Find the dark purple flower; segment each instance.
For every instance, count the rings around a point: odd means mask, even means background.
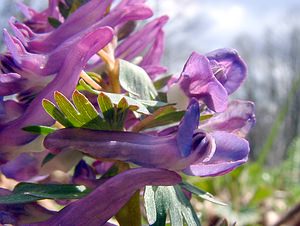
[[[205,131],[197,129],[199,122],[199,106],[196,100],[192,100],[189,107],[176,132],[165,136],[154,136],[145,134],[129,132],[97,131],[78,129],[65,129],[59,130],[47,136],[44,141],[45,147],[54,152],[62,151],[75,148],[96,158],[108,158],[131,162],[146,167],[164,168],[174,170],[182,170],[189,174],[201,176],[208,176],[220,174],[231,170],[248,160],[249,146],[247,141],[235,135],[224,132],[220,132],[206,133]],[[212,174],[210,169],[217,161],[221,166]],[[190,166],[199,166],[202,170],[201,172],[196,170],[190,170]],[[227,142],[231,138],[234,142]]]
[[[177,184],[181,182],[181,179],[179,175],[173,172],[161,169],[156,169],[139,168],[126,171],[108,180],[87,196],[70,204],[56,214],[48,220],[44,222],[29,224],[27,225],[34,226],[63,225],[86,225],[93,226],[104,225],[111,217],[115,215],[118,211],[130,198],[137,190],[142,188],[147,185],[158,185],[165,186]]]
[[[186,63],[182,71],[178,80],[173,82],[168,93],[168,98],[169,102],[183,102],[178,106],[184,108],[187,104],[188,99],[193,97],[205,103],[208,107],[210,109],[217,112],[221,112],[226,109],[228,100],[228,95],[235,91],[243,81],[246,75],[246,66],[235,50],[229,49],[221,49],[210,53],[206,56],[193,52]]]

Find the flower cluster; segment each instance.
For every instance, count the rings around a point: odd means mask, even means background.
[[[179,76],[164,76],[167,70],[161,63],[164,46],[164,36],[163,27],[168,19],[167,15],[148,21],[142,26],[137,26],[137,21],[149,19],[153,13],[143,0],[124,0],[120,1],[106,0],[49,0],[49,8],[39,13],[23,4],[18,4],[26,19],[22,22],[11,17],[9,24],[13,34],[4,29],[3,34],[7,51],[0,55],[0,161],[2,174],[19,182],[51,183],[81,185],[91,190],[88,194],[76,201],[64,203],[64,208],[56,213],[40,206],[27,196],[21,203],[12,205],[7,202],[8,196],[19,195],[18,185],[12,192],[4,189],[0,190],[0,224],[54,225],[109,225],[108,220],[115,216],[120,223],[125,221],[119,213],[132,201],[135,193],[147,185],[164,186],[176,185],[182,182],[179,173],[204,177],[222,175],[231,171],[248,160],[249,145],[245,137],[255,122],[254,104],[248,101],[230,100],[229,96],[240,87],[247,74],[247,67],[235,49],[221,49],[202,55],[195,52],[190,55]],[[65,172],[63,179],[54,174],[57,170]],[[64,199],[59,195],[54,200]]]

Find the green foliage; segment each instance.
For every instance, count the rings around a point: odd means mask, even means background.
[[[44,199],[64,200],[65,199],[78,199],[83,197],[90,193],[89,189],[82,185],[60,184],[45,184],[23,183],[19,183],[14,189],[11,194],[4,196],[0,196],[0,204],[17,204],[22,203],[33,202]]]
[[[166,225],[167,212],[169,214],[170,220],[172,226],[182,226],[184,223],[184,221],[190,226],[194,225],[199,226],[201,225],[197,215],[189,201],[185,196],[180,187],[181,186],[175,185],[177,186],[160,186],[156,187],[152,186],[147,186],[145,190],[144,198],[147,217],[149,224],[155,226],[162,226]]]
[[[101,112],[99,113],[87,98],[82,94],[78,91],[74,91],[72,98],[73,103],[70,102],[63,94],[59,92],[55,92],[54,96],[57,106],[48,100],[43,99],[43,106],[47,113],[53,118],[66,127],[71,127],[84,128],[98,130],[123,130],[125,120],[129,110],[134,111],[138,111],[144,113],[149,113],[146,107],[131,98],[120,95],[101,92],[98,97],[98,104],[100,108]]]
[[[120,84],[124,90],[128,91],[130,96],[134,96],[140,98],[140,99],[149,100],[154,99],[158,94],[148,74],[140,67],[132,63],[128,62],[124,60],[120,60],[119,67],[119,78]]]

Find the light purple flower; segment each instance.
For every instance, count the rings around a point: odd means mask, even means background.
[[[214,116],[207,120],[202,123],[199,127],[199,129],[209,132],[218,131],[223,131],[236,134],[241,137],[245,137],[254,125],[256,120],[255,115],[254,103],[249,101],[235,100],[229,102],[227,109],[221,113],[214,114]]]
[[[119,25],[126,23],[127,21],[147,19],[153,15],[152,10],[144,4],[144,1],[135,1],[133,2],[124,0],[107,14],[105,14],[108,7],[111,4],[112,0],[105,1],[99,0],[92,0],[80,7],[64,21],[65,22],[56,29],[50,32],[39,34],[35,33],[27,26],[18,22],[14,22],[10,23],[13,31],[17,37],[23,44],[26,48],[35,53],[46,53],[56,48],[59,44],[72,37],[74,39],[77,35],[82,36],[82,33],[86,33],[88,29],[97,29],[104,26],[109,26],[113,28]]]
[[[245,78],[246,74],[246,66],[235,50],[229,49],[220,49],[207,54],[206,56],[193,52],[187,61],[178,80],[172,82],[168,96],[170,102],[174,101],[179,96],[173,97],[174,93],[179,93],[184,94],[188,99],[193,97],[205,103],[208,107],[210,109],[217,112],[221,112],[226,109],[228,100],[228,95],[235,91],[241,84]]]
[[[235,91],[240,87],[242,83],[245,79],[247,74],[247,67],[245,63],[236,50],[227,48],[223,49],[218,49],[209,53],[205,55],[209,60],[211,65],[212,70],[215,76],[227,91],[228,95],[232,94]]]
[[[34,31],[39,33],[41,32],[45,32],[53,30],[54,28],[49,24],[48,20],[49,16],[50,18],[54,18],[61,22],[63,22],[63,17],[60,15],[58,7],[59,0],[49,0],[48,3],[48,8],[47,8],[41,12],[37,12],[33,9],[29,7],[21,2],[18,3],[19,8],[23,14],[26,18],[25,22],[24,23],[28,26]]]
[[[124,59],[128,61],[132,60],[138,56],[143,56],[142,61],[138,64],[144,68],[151,77],[155,77],[155,75],[160,74],[166,72],[166,68],[159,65],[162,58],[164,49],[164,33],[162,29],[168,20],[168,16],[162,16],[148,23],[143,27],[139,30],[135,32],[124,40],[121,44],[117,46],[116,51],[116,57]],[[146,53],[143,52],[147,49]]]
[[[65,129],[59,130],[47,136],[44,141],[45,147],[51,151],[57,152],[75,148],[76,149],[97,158],[108,158],[131,162],[146,167],[164,168],[178,171],[181,170],[188,174],[202,176],[218,175],[231,170],[248,160],[249,146],[246,140],[235,135],[225,132],[220,132],[206,133],[205,131],[197,129],[199,122],[199,105],[193,98],[176,132],[165,136],[154,136],[145,134],[129,132],[96,131],[80,129]],[[217,163],[221,166],[212,173],[211,167]],[[191,170],[190,167],[195,168],[201,168],[201,170]],[[230,143],[228,139],[235,141]]]
[[[56,214],[48,220],[44,222],[29,224],[26,226],[37,226],[60,225],[86,225],[93,226],[104,225],[111,217],[115,215],[118,211],[130,198],[137,190],[142,188],[147,185],[158,185],[165,186],[177,184],[181,182],[181,179],[179,175],[173,172],[161,169],[156,169],[138,168],[134,169],[128,170],[108,180],[87,196],[70,204]]]
[[[71,95],[77,84],[80,72],[84,67],[89,59],[111,41],[113,34],[111,28],[107,27],[102,27],[84,36],[69,52],[57,75],[55,77],[34,99],[29,105],[23,115],[14,120],[0,126],[0,142],[1,146],[8,145],[22,145],[32,140],[35,136],[27,132],[21,130],[21,128],[31,125],[52,125],[53,120],[43,109],[41,104],[43,97],[53,101],[53,93],[58,90],[68,97]]]

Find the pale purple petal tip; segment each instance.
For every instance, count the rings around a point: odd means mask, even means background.
[[[225,132],[213,132],[212,135],[215,141],[216,149],[212,157],[209,161],[201,162],[193,164],[184,170],[185,173],[189,175],[194,175],[204,177],[211,176],[215,176],[222,175],[231,171],[248,160],[249,149],[250,150],[248,141],[233,134]]]
[[[247,74],[247,67],[245,63],[236,50],[232,49],[228,49],[219,49],[206,54],[207,58],[211,61],[213,69],[216,73],[215,75],[227,91],[229,95],[238,89],[241,85],[245,79]]]

